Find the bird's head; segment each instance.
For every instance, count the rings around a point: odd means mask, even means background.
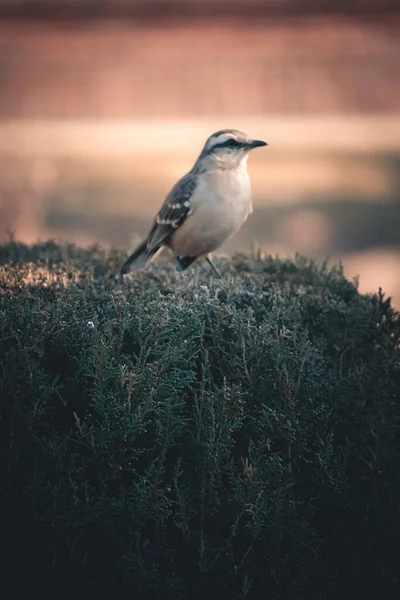
[[[199,160],[207,164],[217,166],[224,169],[233,169],[238,167],[247,156],[249,151],[255,148],[268,145],[265,141],[251,139],[244,133],[234,129],[226,129],[215,132],[208,138],[200,155]]]

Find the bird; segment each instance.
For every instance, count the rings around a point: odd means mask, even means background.
[[[256,147],[269,146],[265,141],[253,139],[237,129],[224,129],[215,132],[208,137],[192,169],[177,182],[165,199],[155,218],[147,236],[127,259],[119,270],[122,275],[132,270],[142,269],[165,246],[171,250],[175,258],[177,271],[182,272],[200,257],[204,257],[217,276],[222,277],[209,256],[228,239],[236,233],[252,211],[251,187],[247,167],[248,152]]]

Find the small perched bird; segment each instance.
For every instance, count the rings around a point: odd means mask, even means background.
[[[183,271],[199,257],[204,256],[218,276],[221,276],[211,261],[209,254],[215,250],[237,231],[252,211],[251,190],[247,167],[248,152],[254,148],[268,145],[263,141],[250,139],[246,134],[234,129],[225,129],[213,133],[206,142],[192,169],[178,181],[166,198],[155,219],[147,237],[128,258],[121,268],[121,274],[127,273],[129,269],[142,269],[164,245],[169,247],[175,256],[178,271]]]

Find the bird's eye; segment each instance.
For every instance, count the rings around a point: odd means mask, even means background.
[[[242,147],[244,145],[232,138],[229,139],[223,142],[218,143],[211,147],[210,152],[214,153],[219,150],[233,149],[237,149]]]
[[[232,138],[228,140],[227,141],[225,144],[226,147],[235,148],[237,148],[241,146],[241,144],[235,139]]]

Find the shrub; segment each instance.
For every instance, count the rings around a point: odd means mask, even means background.
[[[216,281],[201,264],[178,276],[170,264],[161,262],[118,283],[112,275],[123,258],[116,253],[47,243],[29,247],[13,242],[0,248],[1,276],[1,519],[3,567],[16,591],[52,598],[61,597],[175,599],[349,599],[373,597],[397,598],[399,593],[400,391],[400,318],[382,294],[362,296],[338,267],[319,266],[299,257],[292,261],[237,255],[230,264],[219,259],[225,278]]]

